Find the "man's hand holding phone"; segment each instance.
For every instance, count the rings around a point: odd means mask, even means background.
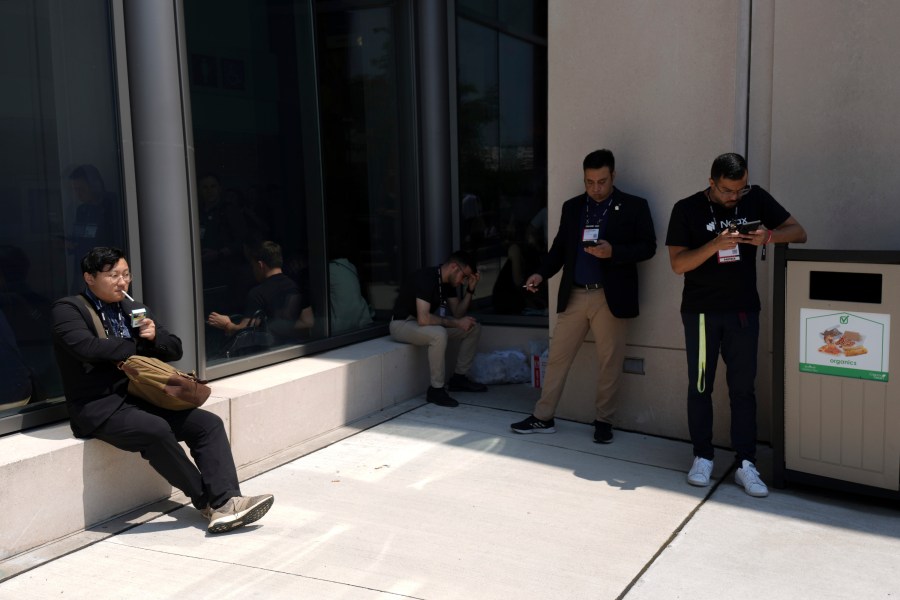
[[[752,234],[760,230],[761,226],[761,221],[757,220],[744,223],[737,226],[738,233],[745,235]]]
[[[736,243],[745,243],[760,246],[764,245],[767,241],[769,232],[762,227],[761,221],[757,220],[731,226],[728,231],[734,239]]]
[[[585,252],[598,258],[608,258],[612,256],[612,246],[605,240],[601,239],[590,245],[586,245],[588,242],[582,242]]]

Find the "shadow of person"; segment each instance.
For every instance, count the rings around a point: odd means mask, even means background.
[[[125,224],[123,208],[116,195],[108,191],[97,167],[90,164],[84,164],[74,168],[68,176],[69,187],[77,204],[75,208],[74,221],[65,240],[67,250],[74,259],[71,293],[79,293],[83,285],[79,261],[92,247],[101,246],[124,247]]]

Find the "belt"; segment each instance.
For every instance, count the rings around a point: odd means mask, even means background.
[[[587,291],[592,290],[602,289],[604,284],[600,283],[583,284],[573,283],[573,288],[578,289],[582,289]]]

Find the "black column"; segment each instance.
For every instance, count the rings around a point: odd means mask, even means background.
[[[418,77],[420,127],[420,153],[423,196],[422,200],[423,254],[424,264],[437,264],[452,250],[453,202],[451,195],[450,156],[450,116],[449,89],[447,0],[418,0],[416,4]]]

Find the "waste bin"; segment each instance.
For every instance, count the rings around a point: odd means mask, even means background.
[[[780,488],[792,481],[883,496],[900,497],[900,351],[892,351],[891,342],[900,339],[900,252],[811,250],[776,247],[774,259],[774,305],[773,434],[774,484]]]

